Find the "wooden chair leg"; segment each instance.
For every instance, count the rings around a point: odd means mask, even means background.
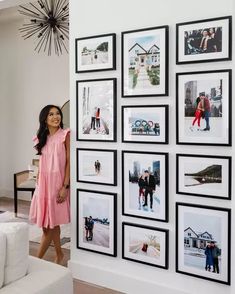
[[[17,217],[18,207],[18,197],[17,193],[16,180],[16,175],[14,175],[14,209],[15,217]]]

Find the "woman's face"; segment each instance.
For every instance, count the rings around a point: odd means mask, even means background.
[[[48,127],[58,128],[60,125],[61,121],[61,117],[60,113],[58,109],[53,107],[54,108],[51,108],[47,117],[47,118],[46,122]]]

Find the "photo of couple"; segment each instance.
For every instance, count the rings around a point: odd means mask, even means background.
[[[185,117],[187,118],[193,116],[190,127],[189,128],[191,132],[198,131],[206,131],[214,133],[220,131],[219,127],[221,123],[223,114],[222,107],[222,103],[223,99],[222,92],[223,85],[222,84],[222,80],[212,81],[190,81],[185,84]],[[204,89],[207,91],[199,92],[198,96],[194,96],[199,89]]]
[[[203,28],[195,30],[187,31],[184,32],[184,38],[185,43],[184,45],[185,55],[201,54],[208,53],[217,52],[221,52],[222,50],[222,27],[211,27],[209,28]]]
[[[77,81],[77,105],[78,129],[77,140],[93,140],[102,141],[106,140],[113,141],[115,140],[114,123],[115,110],[116,102],[116,94],[115,90],[116,86],[116,79],[102,79],[98,80],[83,80]]]
[[[78,172],[77,177],[77,181],[81,182],[94,183],[105,185],[116,185],[116,160],[117,154],[116,150],[93,149],[79,148],[77,150],[77,170]]]
[[[231,70],[217,70],[219,71],[197,72],[188,72],[176,74],[177,80],[177,109],[176,113],[177,117],[177,139],[178,143],[206,144],[207,145],[230,145],[231,137],[229,126],[230,126],[230,109],[229,107],[231,99],[230,83],[231,79]]]
[[[222,283],[226,284],[230,284],[230,262],[231,256],[230,241],[231,233],[230,229],[231,213],[230,209],[218,207],[198,205],[194,204],[176,202],[176,214],[177,218],[176,227],[176,250],[177,254],[176,259],[176,271],[184,274]]]
[[[145,170],[143,174],[139,177],[138,181],[139,191],[139,196],[138,200],[139,204],[139,209],[141,209],[141,207],[148,210],[148,199],[149,197],[150,207],[149,206],[150,210],[151,211],[153,212],[153,196],[155,192],[156,188],[156,184],[160,185],[160,183],[159,170],[156,169],[153,176],[153,174],[150,174],[149,170]],[[134,179],[135,178],[130,179],[133,181]]]
[[[116,232],[116,224],[115,220],[116,216],[116,194],[95,191],[79,189],[77,191],[78,216],[77,225],[78,233],[77,248],[113,256],[116,255],[116,244],[114,239]]]
[[[184,251],[185,257],[184,255],[184,260],[185,265],[192,266],[202,270],[205,269],[206,271],[219,274],[220,270],[221,256],[221,250],[219,247],[218,242],[214,239],[215,234],[213,235],[211,230],[196,231],[195,227],[190,226],[185,229],[184,234],[184,244],[185,248]]]
[[[165,155],[157,155],[157,153],[148,153],[125,151],[123,152],[124,164],[124,191],[123,195],[124,207],[124,213],[128,215],[133,215],[139,217],[143,217],[157,219],[165,219],[166,215],[166,182],[165,184],[166,160]]]

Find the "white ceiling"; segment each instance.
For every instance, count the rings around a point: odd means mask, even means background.
[[[0,9],[2,9],[12,7],[23,4],[28,3],[29,3],[29,0],[0,0]]]

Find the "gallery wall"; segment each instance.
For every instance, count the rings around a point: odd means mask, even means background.
[[[56,104],[62,106],[69,98],[69,58],[67,53],[59,57],[55,56],[49,56],[41,52],[40,54],[34,51],[35,46],[35,42],[31,39],[25,41],[21,36],[19,30],[23,23],[23,19],[19,14],[16,7],[0,10],[0,36],[1,40],[0,51],[0,126],[1,130],[0,169],[0,196],[13,197],[13,173],[27,169],[33,158],[35,158],[35,152],[32,147],[32,138],[35,134],[38,128],[38,116],[42,107],[50,103]],[[30,193],[21,193],[20,197],[23,199],[30,199]]]
[[[234,147],[228,147],[176,145],[176,128],[175,124],[176,114],[175,74],[179,72],[207,70],[230,69],[234,68],[235,61],[202,63],[185,65],[176,65],[175,50],[175,23],[233,15],[235,18],[235,7],[232,0],[226,1],[226,5],[218,0],[199,1],[185,0],[176,1],[172,0],[159,1],[153,0],[148,0],[144,2],[132,1],[117,1],[101,0],[93,3],[82,1],[70,0],[70,82],[71,104],[71,127],[72,133],[71,156],[73,162],[71,179],[72,183],[71,205],[72,209],[72,238],[71,259],[69,265],[73,272],[74,277],[82,280],[118,290],[127,293],[141,293],[146,292],[170,294],[182,293],[195,294],[200,293],[229,294],[234,293],[235,287],[233,279],[235,270],[234,263],[234,220],[232,216],[232,241],[231,270],[232,284],[229,286],[184,275],[175,272],[175,202],[182,202],[231,208],[235,206],[233,188],[231,201],[196,197],[190,196],[176,195],[176,153],[187,153],[234,156],[235,152]],[[158,26],[169,25],[169,96],[163,97],[121,98],[121,32],[125,31]],[[138,219],[122,215],[122,183],[121,150],[169,152],[169,222],[165,223],[143,219]],[[76,142],[76,80],[81,79],[110,78],[117,78],[117,142]],[[77,233],[76,188],[118,193],[117,216],[117,257],[110,257],[80,250],[76,248]],[[165,270],[128,261],[122,259],[122,238],[121,225],[123,221],[167,229],[169,230],[169,269]],[[121,143],[121,105],[144,105],[169,104],[169,145]],[[104,72],[75,74],[75,38],[104,34],[117,33],[117,71]],[[76,183],[76,148],[111,149],[118,149],[117,160],[117,187],[108,187],[94,184]],[[235,31],[233,24],[233,37]],[[80,224],[80,229],[84,226]]]

